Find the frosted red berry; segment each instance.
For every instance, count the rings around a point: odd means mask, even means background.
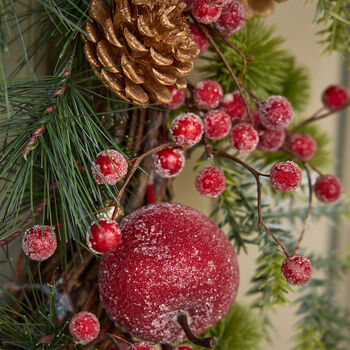
[[[192,5],[192,14],[195,19],[199,22],[204,24],[208,24],[216,22],[219,18],[221,14],[222,10],[222,8],[208,3],[207,0],[193,0]]]
[[[194,209],[175,203],[158,203],[143,207],[126,216],[119,224],[124,238],[117,250],[102,256],[99,265],[98,282],[101,301],[112,320],[131,335],[147,341],[172,344],[185,339],[185,334],[175,321],[179,311],[187,313],[191,321],[190,326],[194,334],[199,334],[213,325],[227,313],[236,297],[239,281],[239,270],[236,255],[231,244],[223,232],[209,219]]]
[[[103,219],[91,225],[90,230],[86,235],[86,239],[88,247],[93,251],[100,254],[107,253],[112,251],[117,248],[121,240],[121,232],[117,223],[113,220]]]
[[[85,345],[89,343],[97,338],[100,331],[100,326],[99,322],[97,318],[93,313],[83,311],[78,313],[73,316],[69,323],[69,330],[75,342],[75,343]]]
[[[305,134],[295,134],[288,137],[288,148],[300,158],[301,160],[306,161],[310,160],[313,157],[317,150],[317,144],[313,137],[311,135]]]
[[[237,0],[232,0],[231,2],[222,8],[222,12],[219,18],[215,24],[218,30],[228,34],[232,34],[240,30],[244,26],[246,19],[246,11],[244,6]]]
[[[209,110],[217,107],[220,103],[221,99],[223,95],[223,90],[220,84],[213,80],[203,80],[198,82],[193,90],[193,97],[196,104],[199,109]]]
[[[207,0],[207,1],[209,4],[217,6],[222,7],[230,3],[233,0]]]
[[[272,152],[276,151],[281,147],[284,142],[285,136],[285,131],[283,130],[269,130],[262,126],[260,126],[256,129],[258,130],[259,138],[259,143],[257,147],[259,149],[265,152]]]
[[[274,130],[278,130],[286,128],[290,123],[293,117],[293,109],[290,102],[285,97],[276,95],[272,95],[262,101],[259,107],[259,118],[261,122],[267,129]]]
[[[283,162],[277,162],[272,168],[270,172],[270,181],[272,185],[277,191],[282,192],[289,192],[294,190],[298,188],[302,180],[302,172],[299,166],[295,162],[291,161],[287,161]]]
[[[312,274],[312,270],[311,263],[309,259],[305,257],[300,255],[295,254],[290,256],[283,261],[281,268],[281,270],[286,279],[289,284],[294,284],[294,285],[306,283],[310,278]]]
[[[135,343],[131,345],[130,344],[129,350],[155,350],[155,347],[148,343],[144,342],[137,342],[139,343]]]
[[[321,202],[328,203],[334,202],[340,198],[342,191],[342,184],[340,180],[336,175],[327,175],[322,175],[318,177],[314,186],[314,191],[316,196]]]
[[[200,171],[196,177],[195,184],[197,189],[200,194],[205,196],[215,198],[219,196],[224,192],[226,185],[226,181],[224,173],[216,167],[209,167]]]
[[[181,345],[177,346],[174,350],[193,350],[193,348],[189,346],[185,345]]]
[[[230,142],[232,146],[236,149],[241,152],[250,152],[254,150],[257,146],[259,141],[259,137],[257,132],[251,124],[247,123],[239,123],[233,127],[230,133]]]
[[[193,41],[199,46],[200,50],[200,55],[207,51],[210,45],[209,41],[207,39],[197,25],[193,23],[192,22],[189,26],[191,33]]]
[[[185,99],[185,89],[177,89],[173,87],[169,86],[168,88],[171,90],[172,94],[172,101],[166,104],[162,104],[161,107],[170,110],[174,110],[178,108],[184,103]]]
[[[31,260],[42,261],[47,259],[53,255],[57,247],[57,243],[56,234],[54,228],[50,226],[45,226],[37,225],[25,231],[23,236],[22,243],[22,247],[24,254],[28,256]]]
[[[115,150],[108,150],[100,152],[95,160],[92,165],[92,173],[93,177],[97,184],[101,184],[105,183],[109,185],[114,185],[120,181],[126,174],[128,169],[128,163],[124,157],[121,153]]]
[[[153,155],[153,168],[156,173],[162,177],[168,178],[177,176],[182,170],[185,164],[185,157],[183,151],[177,147],[168,148],[158,152]]]
[[[196,144],[201,140],[203,132],[203,123],[200,117],[193,113],[182,113],[177,116],[173,121],[170,128],[171,135],[176,144],[182,147],[187,146],[192,146]]]
[[[331,110],[332,110],[344,107],[348,101],[349,100],[349,96],[347,91],[344,86],[336,85],[332,85],[325,89],[322,95],[322,100],[325,107]]]
[[[203,121],[204,126],[204,130],[206,137],[212,140],[220,140],[227,136],[231,130],[232,124],[230,116],[222,110],[212,110],[205,114]]]
[[[231,118],[232,122],[237,122],[246,121],[247,119],[247,113],[245,105],[240,94],[238,90],[236,92],[230,93],[224,95],[222,101],[221,106],[220,108],[228,114]]]

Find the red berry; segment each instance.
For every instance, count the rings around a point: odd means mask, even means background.
[[[209,110],[217,107],[218,106],[223,95],[223,91],[221,85],[217,82],[213,80],[204,80],[197,83],[193,91],[193,97],[196,104],[199,109]]]
[[[195,19],[199,22],[204,24],[208,24],[216,22],[219,18],[221,14],[222,10],[221,7],[216,6],[208,3],[207,0],[193,0],[192,5],[192,14]]]
[[[233,123],[234,122],[238,122],[245,121],[247,117],[247,113],[245,105],[242,99],[238,90],[234,92],[226,94],[223,97],[221,107],[231,118]]]
[[[183,151],[177,147],[165,149],[154,154],[153,159],[153,167],[155,172],[162,177],[168,178],[177,176],[182,170],[185,164],[185,159]]]
[[[307,134],[293,134],[295,135],[291,135],[288,139],[288,146],[290,150],[298,156],[301,160],[306,161],[307,161],[313,157],[316,152],[317,148],[317,144],[313,137]]]
[[[285,131],[283,130],[269,130],[267,129],[261,125],[261,126],[258,127],[259,141],[257,148],[263,151],[268,152],[273,152],[278,150],[282,145],[284,141],[285,137]]]
[[[122,242],[118,249],[111,253],[103,255],[100,261],[98,279],[100,298],[110,317],[123,329],[138,338],[159,343],[174,343],[184,339],[185,335],[175,319],[179,311],[187,313],[191,321],[190,326],[194,334],[199,334],[210,327],[226,314],[235,299],[239,282],[239,272],[237,258],[231,244],[223,232],[209,219],[194,209],[175,203],[158,203],[143,207],[131,213],[121,221],[120,226],[123,236]]]
[[[244,6],[237,0],[230,1],[230,3],[223,7],[221,15],[215,24],[218,29],[219,30],[228,34],[232,34],[238,31],[242,28],[245,23],[246,19],[246,11]]]
[[[295,162],[291,161],[284,162],[277,162],[272,168],[270,172],[270,181],[272,185],[277,191],[282,192],[289,192],[296,189],[300,184],[302,180],[302,172],[299,166]]]
[[[230,135],[230,142],[232,146],[236,149],[241,152],[250,152],[254,150],[257,146],[259,141],[259,137],[257,132],[251,124],[247,123],[239,123],[232,128]]]
[[[53,255],[57,247],[57,243],[56,234],[53,227],[37,225],[25,231],[22,241],[22,247],[24,254],[28,256],[30,259],[38,261],[46,260]]]
[[[340,196],[342,192],[342,184],[340,180],[337,176],[333,175],[322,175],[318,177],[314,186],[314,190],[317,198],[322,202],[326,203],[330,203],[336,201]]]
[[[202,121],[200,117],[193,113],[182,113],[177,116],[173,121],[171,125],[170,130],[172,137],[176,144],[182,147],[187,146],[192,146],[196,144],[201,140],[203,132],[203,125]]]
[[[210,45],[209,41],[207,39],[196,24],[192,23],[191,23],[189,27],[191,31],[193,41],[199,46],[200,50],[200,55],[206,52]]]
[[[267,129],[274,130],[278,130],[283,129],[287,127],[291,121],[293,117],[293,109],[289,101],[285,97],[281,96],[272,95],[266,99],[261,102],[259,109],[259,117],[261,122]]]
[[[142,342],[137,342],[139,343],[135,343],[131,345],[130,344],[129,350],[155,350],[155,347],[149,344],[150,343]]]
[[[105,183],[109,185],[114,185],[120,181],[126,174],[128,169],[128,163],[122,154],[115,150],[106,150],[108,151],[103,151],[98,154],[96,159],[92,165],[92,173],[93,177],[97,184],[101,184]]]
[[[215,167],[208,167],[199,172],[197,176],[195,181],[195,185],[199,193],[205,196],[215,198],[219,196],[224,192],[226,185],[225,175],[222,171]]]
[[[185,345],[181,345],[177,346],[174,350],[193,350],[193,348],[189,346]]]
[[[293,284],[302,284],[307,282],[310,278],[312,273],[312,269],[310,260],[304,256],[293,254],[295,255],[290,256],[283,261],[281,268],[281,270],[286,279],[288,283]]]
[[[75,343],[85,345],[97,338],[100,331],[100,326],[99,322],[97,318],[93,313],[83,311],[78,313],[73,316],[69,323],[69,330],[72,336],[75,341]]]
[[[220,140],[227,136],[231,129],[232,125],[231,119],[228,114],[221,110],[212,110],[205,114],[203,121],[205,134],[209,139],[214,140]]]
[[[207,1],[209,4],[217,6],[222,7],[230,3],[233,0],[207,0]]]
[[[324,91],[322,95],[322,100],[325,107],[332,110],[344,107],[348,101],[349,98],[347,90],[343,86],[337,85],[331,85],[325,90]]]
[[[112,220],[104,219],[92,224],[90,228],[90,232],[87,232],[86,237],[87,244],[90,249],[96,253],[107,253],[112,251],[117,248],[120,242],[121,238],[121,232],[119,228],[117,223]]]
[[[183,89],[177,89],[171,86],[168,86],[172,93],[172,101],[166,104],[162,104],[161,107],[170,110],[174,110],[178,108],[184,103],[185,99],[185,90]]]

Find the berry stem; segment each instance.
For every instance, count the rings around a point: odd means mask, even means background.
[[[114,334],[110,333],[108,333],[108,337],[109,336],[113,338],[115,338],[129,345],[132,345],[132,343],[126,340],[125,339],[118,336]]]
[[[231,67],[227,61],[224,55],[216,44],[214,40],[206,28],[192,17],[193,20],[197,25],[200,29],[203,34],[207,39],[210,43],[216,52],[218,56],[229,72],[236,85],[242,99],[244,103],[249,118],[251,123],[253,124],[253,120],[250,108],[249,103],[246,98],[243,94],[241,87],[241,83],[240,82],[233,71]]]
[[[140,164],[144,158],[148,156],[158,152],[164,149],[168,148],[172,146],[172,143],[168,142],[168,143],[163,144],[153,148],[136,158],[135,158],[133,163],[127,175],[121,188],[118,193],[114,202],[115,208],[112,217],[112,221],[116,217],[118,210],[118,206],[125,191],[127,186],[131,179],[133,175],[139,167]]]
[[[213,154],[213,148],[211,144],[210,144],[205,136],[203,136],[203,141],[205,148],[205,150],[210,159],[212,166],[215,167],[215,164]]]
[[[299,238],[294,250],[293,255],[299,250],[301,242],[305,234],[307,226],[309,222],[311,215],[312,208],[313,192],[312,182],[311,175],[309,167],[309,164],[305,163],[304,163],[307,175],[308,183],[309,196],[308,203],[308,207],[306,217],[305,216],[303,227]]]
[[[199,338],[194,335],[191,330],[188,324],[188,322],[187,315],[184,313],[180,313],[177,317],[177,321],[184,331],[187,337],[193,344],[207,348],[211,348],[211,349],[215,348],[216,344],[216,337]]]
[[[240,159],[234,156],[222,151],[218,150],[213,150],[213,154],[217,156],[226,158],[231,160],[239,164],[248,170],[254,177],[256,181],[257,187],[257,194],[258,216],[258,226],[260,225],[264,227],[265,230],[279,246],[287,258],[289,255],[283,245],[277,238],[268,228],[265,223],[262,217],[261,202],[262,204],[262,191],[261,187],[260,176],[269,176],[259,172],[250,166]]]

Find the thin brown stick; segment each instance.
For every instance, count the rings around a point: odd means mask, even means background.
[[[203,136],[203,141],[205,148],[205,150],[207,154],[210,159],[213,168],[214,166],[215,168],[215,164],[213,154],[213,148],[211,144],[210,144],[205,136]]]
[[[262,191],[261,187],[260,176],[267,176],[259,172],[250,166],[240,159],[234,156],[222,151],[218,150],[213,150],[213,154],[217,156],[226,158],[231,160],[239,164],[248,170],[254,177],[256,181],[257,187],[257,193],[258,215],[258,225],[263,226],[266,231],[279,246],[287,258],[289,255],[283,245],[268,228],[265,223],[262,217],[262,212],[261,208],[262,200]]]

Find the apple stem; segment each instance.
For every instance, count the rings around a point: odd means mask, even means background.
[[[191,330],[188,324],[188,322],[187,315],[184,313],[180,313],[177,317],[177,321],[182,328],[186,335],[189,340],[194,344],[202,347],[214,349],[216,345],[216,337],[199,338],[194,335]]]

